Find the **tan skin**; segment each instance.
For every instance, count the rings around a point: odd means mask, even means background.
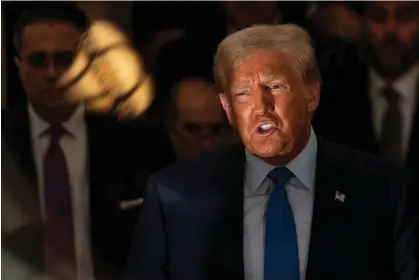
[[[81,33],[71,23],[55,21],[53,22],[40,22],[27,25],[23,30],[22,35],[21,48],[18,56],[14,60],[19,72],[23,86],[26,92],[29,101],[38,115],[48,123],[60,123],[70,118],[79,104],[67,104],[63,102],[62,98],[64,91],[58,87],[57,82],[60,75],[66,71],[71,64]]]
[[[366,4],[365,9],[365,19],[364,23],[365,27],[365,36],[368,55],[373,65],[376,69],[387,82],[391,83],[409,69],[418,60],[419,36],[419,3],[406,1],[376,2],[371,1]]]
[[[294,159],[304,149],[310,136],[312,115],[318,106],[320,97],[319,84],[315,82],[307,84],[302,79],[293,62],[288,55],[274,52],[267,52],[250,57],[241,62],[233,71],[229,88],[230,92],[220,94],[221,101],[231,124],[236,128],[244,144],[249,151],[271,165],[284,166]],[[266,123],[272,124],[273,128],[261,134],[260,125]]]

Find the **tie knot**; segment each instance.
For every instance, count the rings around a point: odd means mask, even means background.
[[[46,131],[47,134],[50,135],[51,138],[51,142],[57,142],[67,131],[60,125],[51,125]]]
[[[398,102],[400,98],[399,93],[391,87],[385,87],[382,91],[383,96],[387,99],[388,102],[393,103]]]
[[[291,178],[295,177],[295,176],[292,171],[285,167],[277,167],[271,171],[268,175],[268,178],[275,182],[277,185],[281,186],[285,186],[285,185]]]

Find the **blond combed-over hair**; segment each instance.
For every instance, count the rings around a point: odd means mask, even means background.
[[[280,25],[255,25],[232,34],[227,37],[219,44],[214,58],[213,73],[217,88],[220,92],[229,93],[229,84],[232,72],[239,63],[246,59],[259,54],[267,52],[277,52],[281,54],[289,56],[294,63],[296,68],[299,72],[303,81],[307,83],[317,82],[321,84],[321,79],[311,39],[307,32],[302,28],[294,24],[284,24]]]

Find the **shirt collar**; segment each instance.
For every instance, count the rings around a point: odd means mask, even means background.
[[[419,78],[419,64],[415,64],[410,70],[393,82],[392,86],[394,90],[396,90],[400,95],[402,102],[410,103],[415,96],[418,84]],[[386,87],[386,83],[378,74],[373,68],[370,68],[370,73],[371,93],[375,95],[380,94],[380,91]]]
[[[85,124],[84,112],[85,112],[85,105],[79,105],[73,114],[69,119],[62,123],[63,128],[71,135],[77,138],[80,134]],[[43,133],[50,127],[50,124],[41,118],[35,111],[32,105],[29,103],[28,107],[32,138],[35,139],[42,137]]]
[[[293,172],[296,177],[305,187],[311,191],[314,189],[314,181],[313,179],[315,174],[317,151],[317,139],[313,128],[311,128],[310,136],[306,146],[303,150],[296,158],[286,165],[289,170]],[[245,148],[246,160],[246,170],[245,176],[246,184],[250,189],[245,191],[253,194],[265,179],[269,173],[276,167],[269,164],[254,155]]]

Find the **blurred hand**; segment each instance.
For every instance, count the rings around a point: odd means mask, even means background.
[[[151,78],[146,72],[143,66],[143,62],[141,56],[132,47],[127,37],[114,25],[109,22],[103,21],[98,21],[93,23],[86,33],[84,38],[81,42],[76,56],[71,66],[65,74],[60,78],[60,84],[67,89],[66,98],[66,102],[80,102],[85,101],[89,110],[101,113],[106,113],[113,110],[121,118],[135,117],[143,113],[150,105],[153,99],[153,91]]]

